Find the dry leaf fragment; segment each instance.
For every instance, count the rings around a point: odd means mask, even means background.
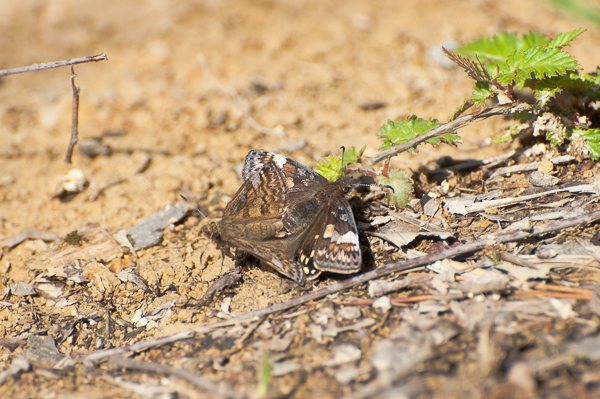
[[[0,372],[0,387],[7,379],[12,376],[16,376],[22,372],[27,371],[31,368],[31,364],[26,358],[22,357],[18,357],[13,360],[8,368]]]
[[[56,240],[60,237],[52,232],[47,231],[35,230],[29,230],[24,232],[23,232],[7,238],[2,241],[2,246],[9,248],[12,248],[29,239],[34,240],[41,240],[47,242],[51,242]]]
[[[64,281],[53,280],[40,276],[35,280],[34,285],[37,292],[43,297],[50,299],[56,299],[62,296],[64,292],[66,285]]]
[[[163,209],[162,209],[146,218],[137,225],[127,230],[126,235],[128,239],[135,251],[150,247],[157,244],[162,240],[164,228],[183,219],[188,211],[190,205],[183,203],[167,204]]]
[[[43,270],[54,275],[66,277],[68,273],[67,269],[79,264],[83,265],[97,260],[107,262],[122,255],[123,251],[110,233],[103,229],[93,226],[85,226],[68,235],[68,237],[77,236],[77,245],[72,241],[66,242],[62,245],[41,253],[28,262],[28,267],[32,269]]]
[[[9,288],[12,295],[19,296],[32,296],[37,295],[37,293],[32,284],[27,283],[23,282],[16,282],[11,284]]]
[[[33,365],[46,368],[51,368],[64,358],[65,356],[60,353],[53,338],[48,336],[31,335],[28,339],[28,342],[30,349],[26,351],[25,355],[28,361],[30,361]]]
[[[561,180],[558,178],[538,170],[531,173],[529,177],[531,184],[537,187],[549,187],[557,185]],[[553,164],[550,162],[551,166]]]
[[[418,237],[435,237],[443,240],[453,236],[453,234],[430,223],[424,222],[409,216],[398,213],[394,215],[394,220],[375,231],[369,231],[368,234],[382,239],[400,248],[412,242]]]

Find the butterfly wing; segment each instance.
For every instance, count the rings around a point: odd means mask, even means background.
[[[293,218],[298,223],[289,223],[290,218],[285,218],[287,206],[295,193],[310,192],[310,186],[316,187],[326,179],[299,163],[283,156],[262,150],[253,150],[247,156],[242,172],[243,184],[226,207],[220,225],[220,234],[223,241],[264,261],[281,273],[302,285],[305,277],[301,265],[293,259],[299,235],[305,231],[307,222],[303,224],[300,219]]]
[[[298,162],[284,156],[263,150],[258,149],[251,151],[247,154],[242,172],[242,179],[249,180],[257,173],[267,166],[273,166],[279,173],[285,186],[287,192],[293,192],[306,190],[308,188],[315,187],[328,181],[325,178]]]
[[[360,270],[362,260],[357,229],[350,204],[344,196],[331,197],[328,205],[316,219],[300,248],[298,254],[298,260],[302,263],[305,274],[310,278],[317,275],[321,272],[333,272],[343,274],[355,273]]]

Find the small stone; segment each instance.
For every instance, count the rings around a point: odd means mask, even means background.
[[[381,297],[380,297],[374,301],[372,306],[376,309],[381,311],[383,313],[387,313],[392,307],[390,299],[388,296],[383,296]]]
[[[343,319],[346,320],[355,320],[361,317],[361,312],[359,308],[354,306],[345,306],[347,307],[342,307],[338,312],[338,316]]]
[[[551,173],[553,171],[554,167],[553,163],[552,162],[548,160],[543,160],[545,161],[541,161],[539,165],[537,170],[542,173],[547,174]]]
[[[360,374],[360,369],[352,367],[346,367],[336,371],[334,375],[337,382],[341,384],[347,384],[351,382],[357,378]]]
[[[560,179],[551,175],[541,172],[539,170],[531,173],[529,177],[531,184],[537,187],[549,187],[557,185],[560,181]]]
[[[359,360],[361,359],[362,353],[360,349],[356,346],[352,344],[342,344],[335,347],[333,351],[333,355],[331,359],[327,363],[328,366],[335,366],[344,364]]]

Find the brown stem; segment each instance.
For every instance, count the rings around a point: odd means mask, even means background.
[[[76,76],[73,65],[71,65],[71,84],[73,96],[72,111],[72,124],[70,141],[66,152],[65,159],[65,163],[71,163],[73,154],[74,148],[78,141],[78,122],[79,100],[80,89],[75,83],[75,78]]]
[[[105,53],[95,55],[82,57],[65,60],[34,64],[28,66],[2,70],[0,70],[0,77],[17,74],[36,71],[49,69],[78,64],[92,62],[96,62],[100,61],[107,60],[107,57]]]

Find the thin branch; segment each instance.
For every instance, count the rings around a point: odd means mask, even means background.
[[[466,214],[484,211],[490,208],[497,208],[504,207],[523,202],[539,198],[545,196],[564,192],[577,193],[585,193],[600,194],[600,181],[589,184],[584,184],[555,189],[528,195],[516,197],[503,198],[484,201],[466,205],[464,214]]]
[[[78,358],[74,359],[76,363],[92,363],[106,359],[106,358],[130,352],[141,352],[164,345],[184,340],[190,339],[194,337],[194,331],[185,331],[176,334],[138,342],[134,344],[125,346],[102,350],[90,353],[86,355],[79,356]]]
[[[176,368],[168,365],[125,358],[116,358],[109,361],[109,366],[113,369],[123,369],[135,371],[148,372],[168,376],[172,376],[183,380],[189,383],[195,387],[208,392],[219,397],[232,398],[241,398],[243,396],[226,387],[221,384],[216,384],[211,381],[190,372],[184,369]]]
[[[371,165],[374,165],[386,159],[408,150],[430,139],[444,134],[453,132],[467,124],[476,120],[485,119],[492,116],[512,114],[525,111],[530,109],[530,105],[523,103],[501,105],[485,109],[475,114],[461,116],[453,120],[441,125],[425,134],[419,136],[412,140],[382,152],[376,155],[371,158]]]
[[[75,78],[76,76],[73,65],[71,65],[71,84],[73,96],[72,111],[72,122],[71,135],[65,158],[65,163],[71,163],[72,159],[73,150],[78,141],[78,122],[79,100],[80,89],[75,83]]]
[[[238,267],[231,272],[224,275],[220,277],[210,286],[206,292],[202,297],[197,303],[193,303],[192,306],[199,307],[206,306],[210,304],[215,294],[224,290],[238,283],[242,279],[242,275]]]
[[[33,64],[28,66],[2,70],[0,70],[0,77],[16,74],[43,70],[79,64],[84,63],[95,62],[107,60],[107,55],[104,53],[95,55],[82,57],[65,60],[49,62],[45,63]]]

